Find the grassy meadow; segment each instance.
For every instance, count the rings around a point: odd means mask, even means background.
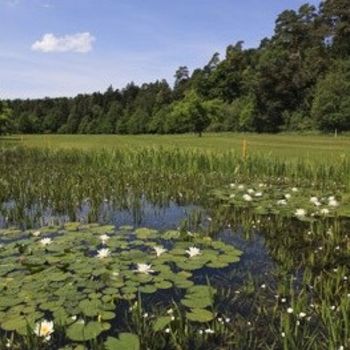
[[[288,159],[293,158],[323,158],[332,159],[342,155],[350,156],[350,137],[346,136],[341,136],[335,137],[331,135],[309,135],[311,136],[292,134],[278,134],[274,135],[268,134],[255,134],[223,133],[219,134],[211,133],[207,133],[201,138],[195,135],[190,134],[178,135],[140,135],[136,136],[124,135],[18,135],[11,137],[3,137],[0,142],[16,145],[20,144],[29,147],[44,147],[70,149],[92,150],[111,149],[131,149],[147,147],[174,147],[187,149],[193,149],[207,151],[223,152],[232,151],[241,153],[243,141],[246,140],[248,153],[277,156]]]
[[[167,136],[109,136],[31,135],[4,137],[0,140],[0,349],[59,350],[170,349],[281,349],[344,350],[350,347],[350,137],[235,134],[206,134],[201,138],[193,135]]]

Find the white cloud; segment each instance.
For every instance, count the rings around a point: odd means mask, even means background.
[[[42,39],[35,42],[32,46],[32,50],[36,51],[40,51],[45,53],[56,52],[73,52],[84,53],[88,52],[92,50],[92,45],[95,39],[88,31],[83,33],[77,33],[72,35],[68,35],[57,37],[54,34],[50,33],[43,35]]]

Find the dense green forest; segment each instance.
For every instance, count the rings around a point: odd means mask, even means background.
[[[207,131],[235,131],[276,132],[288,130],[318,130],[326,132],[350,130],[350,0],[326,0],[317,8],[308,4],[303,5],[298,11],[286,10],[278,16],[273,37],[262,40],[258,48],[244,49],[242,41],[227,47],[225,57],[215,53],[206,66],[191,73],[186,66],[179,67],[175,74],[175,82],[173,87],[164,80],[138,86],[132,83],[120,90],[109,87],[104,93],[82,94],[72,98],[49,98],[33,100],[13,100],[0,102],[0,132],[37,133],[115,133],[119,134],[200,132]]]

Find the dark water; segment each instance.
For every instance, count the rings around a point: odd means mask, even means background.
[[[180,205],[172,201],[168,205],[164,206],[155,205],[144,199],[142,199],[137,207],[130,209],[115,209],[111,204],[106,201],[100,206],[98,215],[100,224],[112,224],[117,227],[125,225],[130,225],[136,227],[145,227],[160,230],[165,230],[178,229],[185,221],[188,228],[194,231],[196,227],[191,226],[191,217],[195,215],[200,217],[200,227],[205,228],[209,222],[205,209],[195,205]],[[241,230],[233,231],[228,227],[214,234],[214,238],[234,246],[243,252],[240,261],[226,268],[217,270],[215,269],[202,270],[194,276],[197,283],[206,283],[207,275],[215,285],[232,287],[240,283],[246,278],[248,273],[254,276],[268,276],[270,271],[274,268],[274,264],[267,250],[263,236],[256,232],[246,237]],[[60,225],[70,221],[68,215],[57,215],[49,207],[41,211],[35,206],[26,210],[27,221],[31,223],[34,227],[38,227],[48,225]],[[88,202],[82,205],[75,212],[76,220],[86,224],[89,220],[89,215],[91,208]],[[5,217],[0,214],[0,229],[11,225]],[[15,202],[9,202],[3,205],[6,209],[15,208]],[[22,225],[22,228],[27,229],[26,225]]]

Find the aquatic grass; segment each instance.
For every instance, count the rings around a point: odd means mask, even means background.
[[[93,222],[108,216],[111,209],[126,208],[135,212],[136,218],[140,210],[144,199],[154,204],[167,205],[171,200],[180,203],[194,203],[205,204],[209,196],[209,191],[231,182],[257,183],[259,181],[269,184],[291,185],[295,186],[342,191],[349,189],[350,160],[346,158],[336,159],[332,163],[314,162],[306,160],[288,161],[261,155],[242,159],[240,155],[232,152],[219,153],[171,148],[152,148],[133,150],[94,151],[35,149],[15,148],[0,148],[0,212],[3,218],[4,224],[20,223],[28,227],[46,223],[43,218],[51,216],[72,221],[82,219]]]

